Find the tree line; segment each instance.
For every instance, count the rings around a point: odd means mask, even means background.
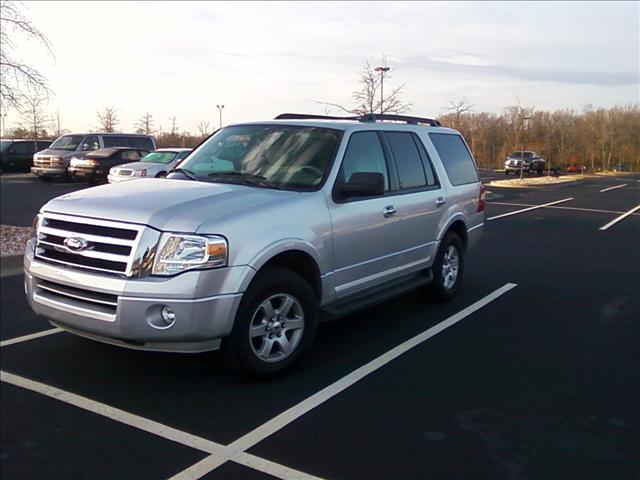
[[[459,130],[467,141],[479,165],[485,168],[503,168],[505,157],[511,152],[525,150],[535,151],[553,165],[561,167],[571,164],[586,167],[589,171],[610,170],[619,163],[628,164],[633,171],[640,171],[640,109],[638,104],[608,108],[585,107],[581,112],[569,109],[550,111],[537,110],[533,107],[524,107],[518,103],[507,107],[499,114],[472,111],[474,107],[464,100],[452,103],[448,113],[439,119],[443,125]]]

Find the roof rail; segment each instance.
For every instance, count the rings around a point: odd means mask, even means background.
[[[295,120],[308,119],[331,120],[352,120],[363,122],[373,122],[386,120],[403,122],[414,125],[425,124],[432,126],[441,126],[441,123],[437,120],[428,118],[390,114],[367,114],[360,116],[351,116],[345,117],[310,114],[284,113],[275,117],[275,120]]]
[[[359,116],[344,117],[323,115],[309,114],[284,113],[279,115],[274,118],[276,120],[287,120],[308,119],[341,120],[360,120]]]
[[[382,121],[386,120],[393,121],[397,121],[404,122],[408,124],[418,125],[419,124],[426,124],[432,126],[441,126],[441,124],[438,120],[427,118],[410,116],[391,114],[367,114],[360,117],[359,120],[362,122],[375,122],[379,120]]]

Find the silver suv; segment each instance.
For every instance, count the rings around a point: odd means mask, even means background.
[[[438,121],[415,117],[376,115],[348,119],[284,113],[272,121],[233,125],[221,129],[190,154],[166,179],[148,179],[101,186],[64,195],[44,204],[35,222],[35,236],[28,244],[24,262],[26,290],[31,307],[55,325],[85,337],[130,348],[179,352],[200,352],[224,346],[235,364],[251,374],[266,376],[280,372],[293,363],[312,342],[320,317],[339,316],[421,286],[436,301],[452,299],[462,283],[465,253],[479,240],[484,222],[484,193],[469,149],[458,131],[441,127]]]

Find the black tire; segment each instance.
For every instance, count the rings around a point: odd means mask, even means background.
[[[167,172],[162,171],[164,172],[160,172],[154,177],[157,178],[162,178],[166,177],[167,173]]]
[[[433,281],[429,286],[428,292],[431,299],[437,302],[446,302],[451,300],[456,294],[462,284],[464,271],[464,249],[463,244],[459,236],[452,232],[448,232],[443,239],[440,245],[433,267],[433,273],[434,277]],[[452,286],[447,286],[443,277],[443,268],[445,261],[445,255],[451,246],[457,250],[458,266],[457,275]]]
[[[509,175],[509,171],[507,170],[505,170],[504,173],[505,175]]]
[[[313,341],[317,329],[318,317],[318,300],[313,290],[305,279],[295,273],[285,269],[274,267],[268,267],[263,271],[259,272],[245,293],[237,312],[232,333],[225,340],[225,349],[232,363],[237,370],[257,378],[266,378],[275,376],[290,367]],[[252,324],[258,327],[268,321],[266,313],[262,306],[268,300],[273,297],[274,319],[278,315],[278,295],[288,295],[299,303],[290,309],[290,315],[295,314],[294,310],[301,311],[303,317],[302,330],[298,335],[296,330],[275,329],[275,325],[280,325],[280,317],[278,316],[269,334],[264,337],[257,336],[250,339],[250,331]],[[268,341],[267,336],[272,337],[273,341],[270,351],[276,358],[278,354],[285,355],[277,338],[281,338],[276,331],[288,342],[295,337],[294,345],[290,353],[280,360],[273,358],[269,361],[261,358],[257,351]]]

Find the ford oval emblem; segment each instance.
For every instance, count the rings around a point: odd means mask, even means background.
[[[68,249],[75,252],[80,252],[88,248],[88,242],[84,238],[78,237],[69,237],[64,240],[64,246]]]

